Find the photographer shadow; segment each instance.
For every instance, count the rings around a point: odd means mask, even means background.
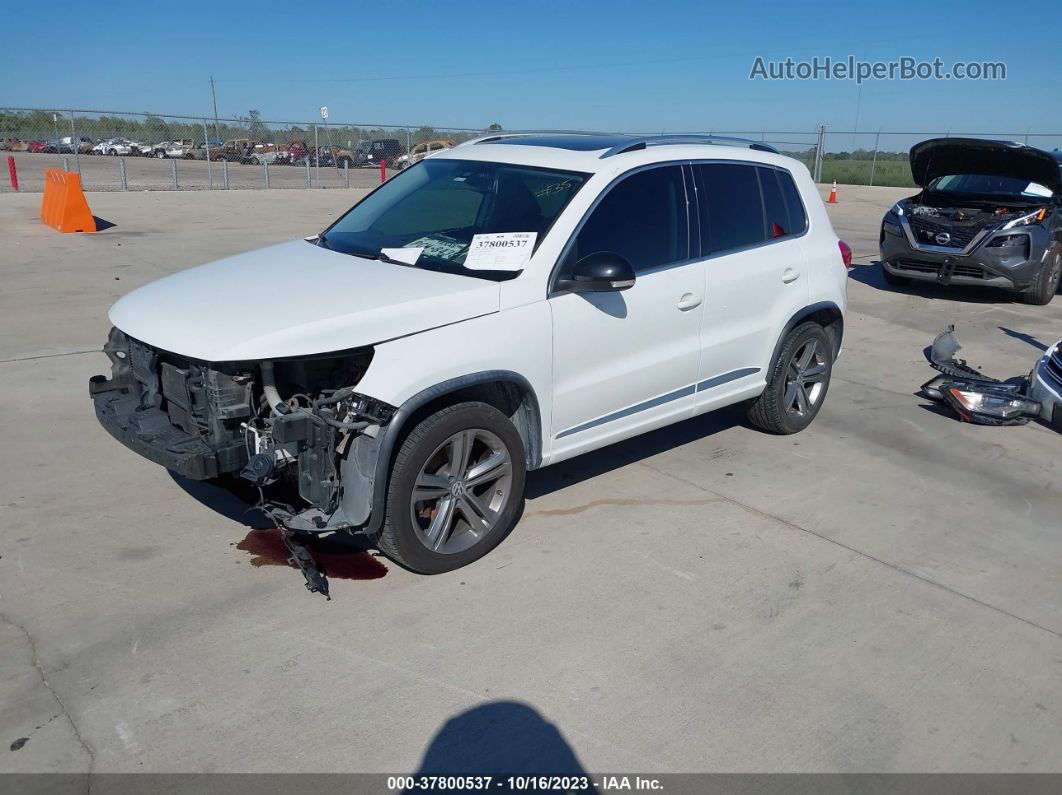
[[[509,787],[508,776],[554,776],[587,778],[586,792],[597,792],[574,752],[557,727],[546,720],[530,705],[514,701],[495,701],[480,705],[450,718],[433,737],[413,778],[424,776],[491,776],[494,780],[490,788],[492,792],[515,792],[523,789]]]

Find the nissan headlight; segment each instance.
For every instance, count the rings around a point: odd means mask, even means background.
[[[1017,227],[1030,225],[1042,221],[1047,213],[1047,208],[1045,207],[1014,219],[1006,223],[1002,228],[1004,230],[1012,229]]]
[[[980,414],[1007,420],[1023,416],[1034,416],[1039,414],[1040,407],[1038,403],[1018,397],[1014,397],[965,389],[955,386],[947,388],[946,393],[958,407],[975,414]]]

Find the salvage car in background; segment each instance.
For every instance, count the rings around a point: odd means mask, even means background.
[[[851,251],[835,234],[807,167],[759,142],[698,136],[503,135],[472,141],[414,164],[371,193],[316,237],[292,241],[171,275],[124,296],[109,312],[114,327],[105,346],[112,374],[92,377],[89,390],[100,422],[120,443],[188,478],[242,477],[264,491],[260,507],[278,524],[312,591],[328,588],[299,539],[335,531],[365,535],[392,559],[415,571],[438,574],[470,563],[496,547],[521,515],[525,472],[724,406],[744,403],[749,422],[774,434],[797,433],[810,425],[825,401],[833,364],[841,347]]]
[[[101,142],[95,145],[90,149],[90,153],[114,156],[139,156],[151,153],[152,149],[151,145],[120,137],[114,137]]]
[[[159,159],[166,158],[183,158],[186,151],[191,150],[194,146],[194,142],[189,139],[179,139],[175,140],[159,142],[152,147],[150,155]]]
[[[388,167],[394,167],[397,160],[405,151],[398,139],[377,139],[369,142],[366,153],[366,160],[358,165],[379,165],[382,161]]]
[[[210,160],[215,161],[224,161],[236,163],[242,163],[249,157],[251,152],[254,148],[254,143],[251,139],[245,138],[227,140],[219,148],[210,150],[209,155]]]
[[[169,143],[171,144],[163,151],[163,157],[174,159],[194,159],[196,147],[195,143],[191,140],[186,139]]]
[[[944,285],[991,286],[1019,292],[1028,304],[1045,305],[1053,299],[1062,278],[1062,175],[1056,156],[1018,143],[976,139],[946,138],[920,142],[909,151],[912,175],[922,192],[897,202],[883,217],[879,239],[880,257],[885,281],[894,286],[908,285],[912,280],[936,282]]]
[[[416,144],[411,151],[396,158],[395,163],[396,167],[400,168],[404,168],[423,159],[433,153],[454,147],[456,142],[448,139],[447,140],[429,141]]]

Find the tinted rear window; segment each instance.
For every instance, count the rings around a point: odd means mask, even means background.
[[[765,238],[765,229],[763,205],[757,171],[754,166],[728,163],[696,164],[701,187],[700,200],[702,248],[705,255],[762,243]]]
[[[766,234],[768,239],[775,239],[784,237],[791,234],[791,225],[785,202],[777,176],[777,172],[772,168],[757,168],[763,196],[766,226]]]
[[[776,174],[779,180],[785,200],[790,221],[790,233],[796,235],[802,234],[807,228],[807,216],[798,190],[791,174],[786,171],[776,170]]]

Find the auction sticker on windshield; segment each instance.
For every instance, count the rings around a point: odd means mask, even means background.
[[[521,271],[530,258],[537,236],[535,232],[510,232],[508,233],[480,234],[473,236],[464,264],[466,268],[477,270]]]
[[[444,260],[453,261],[467,249],[468,245],[448,236],[439,235],[423,237],[405,244],[403,248],[416,248],[429,257]]]

